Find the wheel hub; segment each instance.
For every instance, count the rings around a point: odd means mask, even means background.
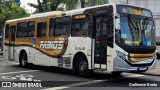
[[[22,65],[25,66],[26,62],[26,60],[24,56],[22,58]]]
[[[80,67],[81,72],[82,71],[85,71],[87,68],[87,63],[85,62],[81,62],[79,67]]]

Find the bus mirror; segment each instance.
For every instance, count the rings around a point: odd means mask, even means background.
[[[119,30],[120,28],[120,19],[118,18],[117,17],[115,22],[116,22],[115,28]]]

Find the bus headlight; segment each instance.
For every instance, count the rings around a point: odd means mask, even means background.
[[[125,60],[126,60],[126,55],[123,53],[119,51],[116,51],[118,56],[122,59]]]

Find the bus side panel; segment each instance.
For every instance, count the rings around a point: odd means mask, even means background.
[[[34,64],[35,64],[35,53],[36,49],[33,47],[29,47],[28,50],[29,50],[28,55],[28,62]]]
[[[113,58],[115,57],[114,48],[108,47],[107,45],[107,70],[108,72],[112,72],[113,70],[113,62],[114,64]]]
[[[5,58],[5,60],[9,60],[9,37],[8,39],[9,35],[9,27],[8,25],[8,36],[5,35],[5,33],[7,33],[6,31],[5,31],[7,27],[5,27],[4,33],[4,43],[3,41],[4,45],[3,49],[4,47],[3,51],[3,55]],[[7,38],[6,39],[6,37],[7,37]]]
[[[34,58],[35,56],[35,48],[30,47],[26,46],[18,46],[20,47],[15,47],[15,61],[18,62],[19,62],[20,53],[23,49],[25,51],[27,55],[28,63],[30,63],[34,64],[35,62]]]
[[[23,47],[15,47],[15,62],[19,63],[19,58],[20,52],[22,49],[21,48]]]
[[[6,45],[4,45],[4,48],[3,55],[6,61],[7,60],[9,59],[9,52],[8,48],[10,48]]]
[[[79,52],[82,52],[86,57],[88,62],[89,68],[90,70],[91,68],[91,38],[85,37],[69,37],[68,40],[68,44],[67,49],[63,56],[59,58],[56,58],[50,57],[50,66],[55,66],[62,67],[70,69],[73,69],[73,59],[75,55]]]
[[[36,50],[35,53],[35,63],[36,65],[40,65],[49,66],[49,56],[46,55],[38,50]]]
[[[62,67],[70,69],[72,68],[72,64],[71,66],[72,62],[71,64],[72,60],[72,56],[73,48],[71,46],[72,40],[71,42],[70,37],[68,37],[63,39],[61,38],[57,38],[57,40],[61,40],[65,42],[66,43],[68,43],[64,45],[63,43],[63,49],[61,50],[60,51],[61,54],[58,55],[54,57],[50,57],[50,66],[55,66]],[[56,38],[51,39],[54,40],[55,39],[56,41]],[[53,54],[56,53],[55,51]],[[63,52],[65,53],[62,53]]]
[[[49,60],[49,65],[52,66],[58,66],[58,59],[56,58],[50,57]]]
[[[72,61],[71,66],[72,69],[73,65],[72,67],[73,63],[73,59],[75,55],[79,52],[80,52],[84,53],[87,59],[88,63],[89,70],[90,69],[92,69],[91,65],[92,67],[91,54],[91,38],[87,37],[71,37],[70,36],[69,41],[68,47],[66,53],[68,53],[71,57],[72,55],[71,63]]]
[[[19,62],[19,59],[21,51],[24,50],[25,51],[27,55],[28,63],[33,63],[34,64],[35,50],[35,49],[32,44],[32,38],[16,38],[15,43],[15,47],[14,45],[15,49],[15,52],[14,50],[15,54],[15,61],[18,62]]]

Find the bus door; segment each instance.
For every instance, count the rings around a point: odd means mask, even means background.
[[[9,60],[14,60],[15,56],[14,58],[14,48],[15,40],[15,36],[16,26],[10,26],[9,39]]]
[[[108,19],[106,15],[104,16],[98,16],[94,17],[94,21],[92,22],[94,22],[93,26],[94,24],[94,29],[95,29],[93,33],[96,35],[94,35],[95,41],[95,45],[93,46],[95,46],[94,61],[95,65],[94,65],[96,69],[107,69],[107,29],[108,23],[107,21]]]

